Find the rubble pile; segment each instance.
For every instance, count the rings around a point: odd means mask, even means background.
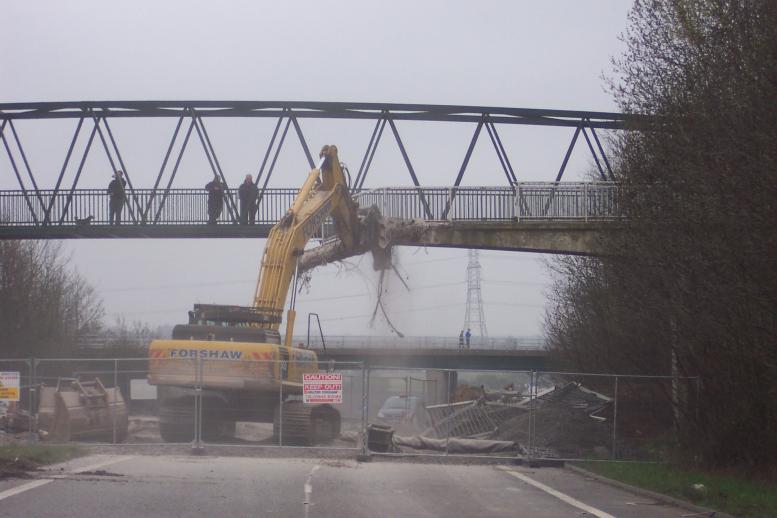
[[[611,403],[610,398],[587,389],[576,383],[570,383],[562,387],[558,387],[539,396],[534,401],[534,429],[532,446],[549,456],[563,458],[580,458],[600,454],[611,446],[612,425],[609,419],[602,416]],[[531,439],[530,434],[532,411],[505,421],[493,438],[501,440],[511,440],[529,447]]]
[[[576,382],[543,390],[533,398],[513,392],[479,392],[480,398],[451,404],[426,407],[432,426],[418,436],[394,436],[393,442],[398,451],[422,450],[451,451],[451,443],[455,441],[455,451],[462,453],[489,453],[509,451],[525,453],[532,449],[533,455],[560,458],[579,458],[606,454],[611,443],[612,426],[609,411],[612,399],[588,389]]]

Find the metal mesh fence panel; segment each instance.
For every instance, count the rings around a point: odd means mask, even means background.
[[[695,378],[679,378],[663,377],[659,378],[618,376],[617,413],[613,417],[617,432],[616,437],[614,458],[622,460],[639,460],[656,461],[665,460],[677,443],[681,429],[689,424],[696,409],[697,385]]]
[[[100,444],[158,444],[164,442],[187,443],[193,441],[195,408],[194,387],[196,382],[194,361],[185,359],[139,359],[34,359],[34,376],[35,398],[33,405],[38,435],[41,440],[52,442],[84,442]],[[174,406],[165,406],[160,403],[170,387],[162,383],[172,379],[176,381],[179,398]]]
[[[364,424],[363,414],[363,372],[360,363],[336,363],[300,360],[293,358],[286,360],[247,360],[201,359],[201,405],[202,441],[207,444],[225,444],[266,447],[273,446],[289,446],[358,449]]]
[[[592,458],[607,459],[612,458],[612,449],[615,429],[613,425],[612,415],[615,399],[615,382],[613,376],[594,376],[557,373],[536,373],[533,388],[533,399],[531,407],[531,442],[528,453],[534,458],[547,458],[570,459]]]
[[[450,455],[481,455],[535,459],[664,461],[697,417],[700,384],[697,378],[520,371],[488,371],[439,369],[365,368],[359,363],[312,362],[299,356],[283,360],[187,357],[183,358],[89,359],[0,359],[0,428],[7,434],[15,434],[19,440],[105,444],[222,444],[263,447],[294,446],[345,449],[383,454]]]
[[[116,381],[121,390],[128,412],[128,428],[125,443],[138,444],[156,444],[162,442],[159,425],[160,407],[158,400],[159,388],[148,381],[150,359],[142,358],[140,359],[122,359],[116,360]]]
[[[393,433],[392,444],[387,446],[376,440],[371,450],[381,453],[394,453],[428,455],[464,454],[514,457],[521,454],[529,439],[528,404],[530,400],[528,393],[531,377],[529,372],[512,372],[430,369],[376,369],[369,372],[369,418],[372,428],[387,427]]]
[[[41,440],[54,443],[75,442],[88,442],[112,444],[123,442],[126,438],[128,418],[127,406],[118,383],[117,361],[113,359],[35,359],[34,364],[34,376],[36,400],[34,406],[38,435]]]
[[[537,373],[536,378],[532,423],[531,446],[528,453],[535,458],[653,461],[665,460],[677,443],[678,431],[684,417],[695,410],[696,379],[661,376],[640,376],[570,373]]]

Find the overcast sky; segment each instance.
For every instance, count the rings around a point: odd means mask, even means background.
[[[616,111],[601,76],[610,74],[610,59],[623,49],[617,37],[625,29],[628,0],[511,1],[267,2],[126,1],[5,1],[0,41],[0,102],[106,100],[295,100],[478,105]],[[64,243],[77,269],[99,290],[111,323],[116,314],[155,325],[181,323],[193,302],[250,304],[265,241],[244,240],[83,240]],[[390,277],[387,307],[399,330],[410,335],[457,335],[464,317],[467,254],[465,250],[404,248],[397,250],[397,264],[411,291]],[[490,335],[541,335],[548,277],[539,254],[484,251],[481,256],[486,321]],[[311,287],[298,298],[300,319],[313,310],[322,316],[326,334],[382,334],[388,332],[384,322],[370,323],[376,278],[364,257],[357,272],[334,265],[314,270]],[[423,185],[452,185],[475,125],[398,122],[399,130]],[[519,180],[553,180],[573,132],[566,129],[515,126],[498,128]],[[206,123],[228,181],[236,185],[245,174],[255,174],[273,128],[274,120],[208,119]],[[124,119],[111,123],[135,187],[152,187],[174,126],[174,119]],[[21,121],[17,127],[40,186],[52,188],[76,121]],[[341,159],[357,170],[371,133],[372,122],[301,120],[302,128],[313,151],[325,144],[338,144]],[[411,183],[394,141],[385,135],[366,184],[367,188]],[[481,137],[464,180],[464,185],[505,185],[504,176],[487,137]],[[299,187],[309,170],[298,143],[289,138],[270,186]],[[201,148],[188,148],[174,187],[202,187],[212,175]],[[80,187],[106,187],[112,171],[100,148],[95,148],[87,161]],[[578,145],[565,179],[580,179],[592,163],[586,147]],[[0,157],[0,188],[17,188],[7,157]]]

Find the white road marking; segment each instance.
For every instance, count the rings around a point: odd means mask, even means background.
[[[61,479],[65,478],[69,475],[81,473],[97,469],[133,458],[135,456],[121,456],[123,457],[113,458],[80,468],[74,470],[65,474],[57,475],[50,478],[45,478],[37,480],[0,492],[0,501],[24,492],[47,484],[57,479]]]
[[[53,479],[40,479],[16,487],[2,492],[0,492],[0,500],[3,500],[7,498],[34,488],[42,486],[51,482],[53,482]]]
[[[320,464],[316,464],[311,470],[305,482],[304,487],[304,495],[305,495],[303,503],[304,507],[304,516],[307,518],[309,514],[309,510],[311,502],[312,488],[312,478],[316,471],[320,468]]]
[[[614,516],[588,505],[565,494],[535,480],[523,474],[504,467],[498,467],[503,471],[522,481],[547,493],[570,505],[589,513],[599,518],[615,518]]]

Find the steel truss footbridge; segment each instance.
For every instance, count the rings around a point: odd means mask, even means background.
[[[311,169],[315,162],[303,130],[304,119],[349,119],[374,121],[369,141],[351,183],[352,194],[362,207],[376,205],[386,218],[427,223],[432,234],[411,239],[406,244],[582,253],[592,252],[590,239],[603,225],[620,217],[618,188],[598,130],[627,130],[640,121],[620,113],[470,106],[362,103],[225,101],[120,101],[112,102],[45,102],[0,104],[0,139],[5,157],[0,162],[0,174],[14,177],[14,189],[0,190],[0,239],[134,238],[141,237],[266,237],[271,226],[284,214],[296,194],[298,187],[268,188],[284,144],[295,136]],[[271,118],[275,127],[256,165],[254,177],[260,192],[256,225],[240,225],[236,185],[230,186],[207,126],[215,118]],[[410,122],[470,124],[474,132],[467,146],[461,150],[462,162],[450,185],[439,187],[422,185],[398,128]],[[544,183],[519,181],[498,129],[505,125],[550,126],[568,128],[571,138],[555,176]],[[152,185],[137,185],[111,122],[128,118],[150,119],[173,118],[176,122]],[[19,126],[26,120],[44,126],[48,120],[72,120],[72,131],[57,171],[36,172]],[[107,190],[80,188],[84,167],[91,153],[104,154],[112,170],[123,169],[128,185],[123,225],[110,226]],[[218,225],[207,225],[207,194],[181,171],[181,162],[187,147],[200,145],[211,171],[226,185],[225,208]],[[396,142],[412,186],[364,189],[378,146],[390,138]],[[482,137],[490,141],[505,177],[504,185],[478,188],[461,186],[476,144]],[[572,152],[584,141],[599,175],[597,182],[575,183],[562,181]]]

